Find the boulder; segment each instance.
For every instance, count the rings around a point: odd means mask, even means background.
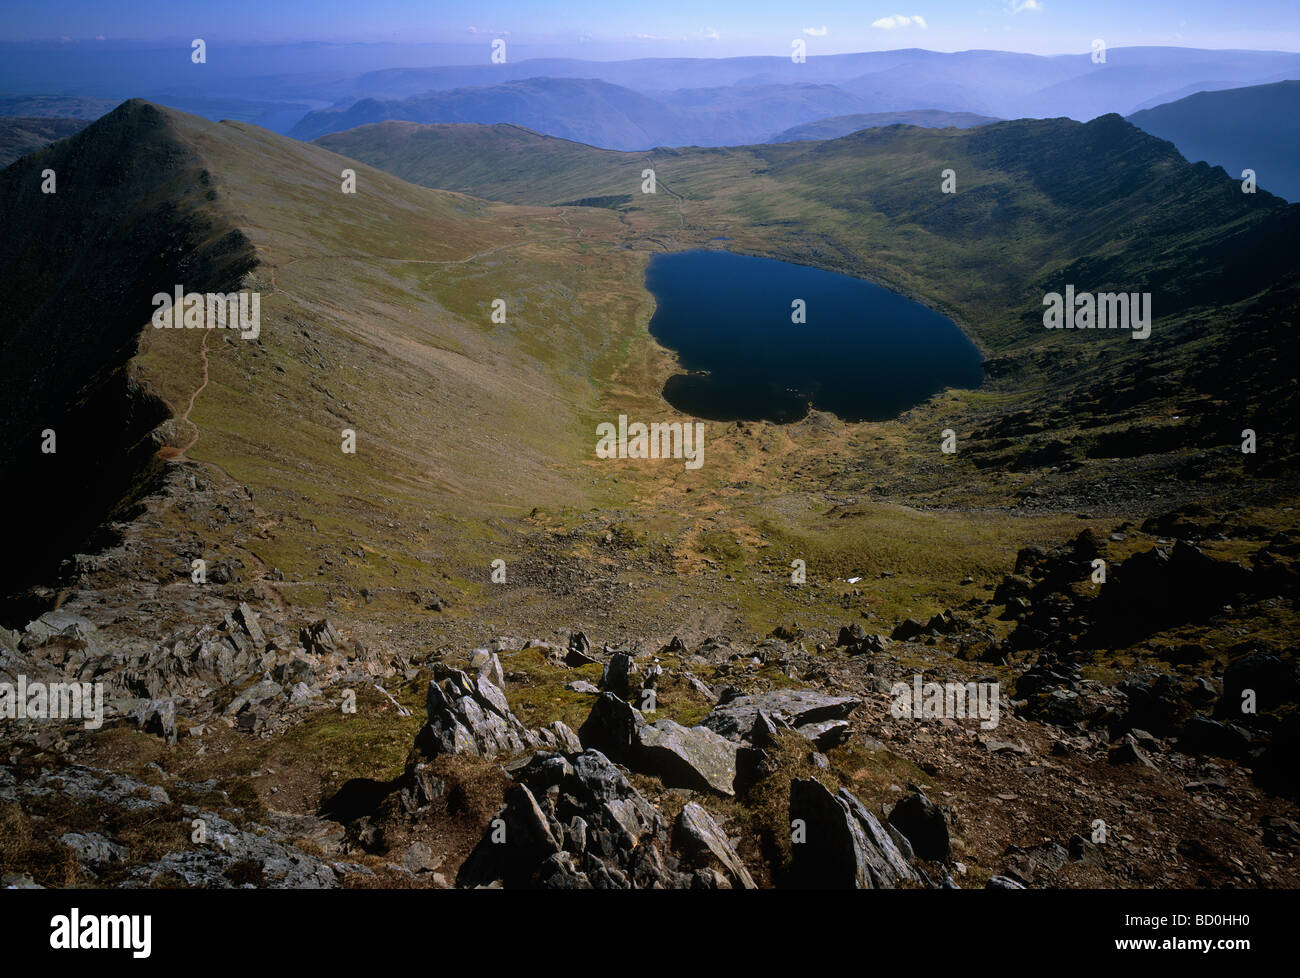
[[[597,749],[639,771],[656,775],[668,786],[714,791],[729,796],[734,795],[737,760],[737,745],[703,726],[687,728],[667,718],[650,725],[641,712],[608,691],[597,699],[587,719],[579,729],[578,736],[584,747]]]
[[[951,858],[951,847],[947,823],[942,811],[920,792],[915,792],[896,803],[889,816],[889,823],[908,839],[916,855],[923,859],[945,863]]]
[[[791,821],[803,834],[792,842],[791,882],[796,888],[843,889],[893,888],[903,883],[919,883],[920,877],[875,817],[845,788],[834,794],[816,779],[796,779],[791,782],[789,812]]]
[[[633,667],[633,658],[626,653],[619,652],[614,654],[604,668],[600,683],[602,689],[624,699],[628,698],[628,679]]]
[[[534,745],[537,740],[511,712],[505,694],[483,674],[471,679],[461,670],[440,668],[446,679],[430,681],[427,696],[427,722],[416,742],[427,757],[447,753],[471,753],[490,758],[503,754],[517,754]]]
[[[619,768],[598,750],[585,750],[572,759],[540,750],[517,774],[517,782],[481,840],[462,867],[457,879],[458,886],[494,886],[566,889],[684,888],[691,885],[692,876],[679,870],[679,862],[669,848],[668,827],[658,810],[630,784]]]
[[[772,719],[796,728],[829,720],[842,720],[861,703],[859,699],[849,696],[832,696],[805,689],[785,689],[747,696],[742,695],[720,702],[703,721],[705,726],[731,740],[739,742],[751,733],[760,710],[769,715]]]
[[[1120,765],[1136,764],[1150,768],[1155,768],[1155,766],[1140,747],[1136,738],[1131,734],[1126,734],[1121,742],[1109,750],[1108,757],[1109,764]]]
[[[706,727],[687,728],[669,719],[662,719],[653,724],[643,725],[637,732],[633,766],[658,776],[666,786],[714,791],[725,796],[734,796],[737,759],[737,746]]]
[[[612,693],[605,692],[598,697],[590,713],[578,731],[578,737],[585,748],[598,750],[617,760],[623,760],[628,757],[637,738],[636,733],[647,722],[640,712]]]
[[[1208,755],[1226,758],[1239,759],[1245,756],[1251,747],[1249,735],[1239,727],[1203,717],[1195,717],[1185,725],[1177,741],[1178,749],[1184,753],[1194,755]]]
[[[736,853],[729,840],[706,810],[695,802],[690,802],[682,809],[677,826],[677,845],[702,868],[718,870],[725,876],[732,888],[754,889],[756,885],[750,874]]]

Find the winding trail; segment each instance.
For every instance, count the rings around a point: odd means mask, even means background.
[[[164,450],[163,457],[169,461],[180,462],[189,460],[185,453],[198,442],[200,435],[199,426],[190,417],[197,398],[208,385],[210,377],[207,343],[211,333],[205,331],[201,347],[202,369],[202,382],[191,395],[187,406],[184,412],[178,420],[191,426],[194,432],[193,437],[183,446],[173,451]]]

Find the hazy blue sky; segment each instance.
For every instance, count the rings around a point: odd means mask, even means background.
[[[1300,50],[1300,0],[1251,0],[1234,4],[1217,0],[899,0],[887,4],[854,0],[714,0],[562,0],[199,0],[49,0],[31,4],[4,0],[0,40],[169,40],[194,37],[239,42],[322,40],[482,43],[500,35],[521,54],[561,54],[602,59],[638,56],[728,56],[740,54],[788,54],[792,38],[804,38],[810,55],[902,47],[954,50],[985,48],[1043,53],[1085,52],[1098,36],[1110,46],[1145,45]]]

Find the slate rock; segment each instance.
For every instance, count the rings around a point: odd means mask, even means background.
[[[797,727],[829,720],[842,720],[860,703],[860,699],[849,696],[832,696],[805,689],[772,690],[758,695],[739,695],[719,703],[703,721],[703,725],[733,741],[739,741],[750,734],[760,711],[769,715],[773,720]]]
[[[703,807],[693,801],[683,807],[677,826],[677,845],[697,861],[704,864],[699,868],[719,870],[726,878],[732,888],[754,889],[756,885],[752,877],[735,851],[726,835]]]
[[[878,821],[857,799],[843,788],[836,795],[815,779],[796,779],[791,782],[789,815],[792,823],[800,822],[804,833],[803,840],[792,843],[791,884],[797,888],[840,889],[893,888],[904,882],[919,882],[920,878]]]
[[[711,790],[726,796],[734,796],[737,761],[737,746],[708,728],[701,726],[687,728],[670,719],[662,719],[655,723],[642,726],[637,732],[633,766],[659,776],[666,786],[690,788],[696,790]]]
[[[923,859],[945,863],[951,858],[951,846],[946,819],[941,810],[920,792],[914,792],[898,802],[890,812],[889,823],[908,839],[916,855]]]

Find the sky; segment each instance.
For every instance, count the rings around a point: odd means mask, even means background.
[[[721,57],[762,54],[789,55],[793,39],[804,40],[808,55],[916,47],[945,52],[981,48],[1044,54],[1086,53],[1095,37],[1112,47],[1143,45],[1300,51],[1300,0],[1251,0],[1246,4],[1215,0],[892,0],[886,4],[851,0],[642,0],[311,0],[46,0],[33,4],[4,0],[0,41],[59,40],[105,44],[200,37],[224,42],[279,43],[302,41],[436,43],[489,47],[493,38],[504,38],[515,56],[562,56],[608,60],[632,57]]]

